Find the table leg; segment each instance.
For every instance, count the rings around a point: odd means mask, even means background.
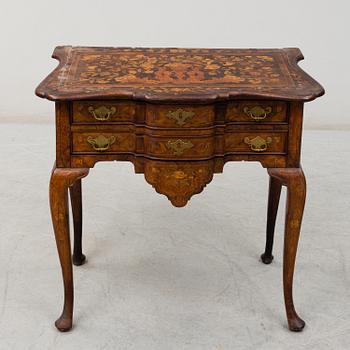
[[[74,231],[74,239],[73,260],[73,264],[77,266],[84,264],[86,258],[82,251],[82,198],[81,183],[81,179],[77,179],[73,184],[73,185],[69,187],[71,204],[73,217]]]
[[[273,249],[274,235],[276,219],[280,197],[281,190],[282,184],[279,179],[274,177],[270,176],[269,190],[268,205],[267,218],[266,235],[266,239],[265,252],[261,256],[262,263],[269,264],[272,262],[273,258],[272,251]]]
[[[292,331],[300,331],[304,328],[305,323],[298,315],[295,310],[293,300],[293,279],[296,255],[302,219],[306,194],[306,184],[304,174],[301,168],[269,168],[268,172],[270,176],[279,180],[287,187],[287,199],[286,212],[285,231],[284,246],[283,269],[283,275],[284,295],[286,311],[289,328]]]
[[[89,169],[82,169],[58,168],[54,167],[51,177],[50,184],[50,206],[53,225],[62,272],[64,287],[64,303],[63,310],[61,315],[54,325],[61,331],[67,331],[72,328],[73,305],[73,277],[71,251],[70,243],[69,226],[68,195],[68,188],[73,185],[75,181],[88,175]]]

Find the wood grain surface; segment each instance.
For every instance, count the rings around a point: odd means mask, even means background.
[[[72,100],[94,98],[124,98],[153,101],[203,101],[224,100],[238,98],[271,98],[298,101],[308,101],[324,94],[323,88],[296,64],[303,56],[298,48],[279,49],[191,49],[169,48],[110,48],[61,46],[55,49],[53,57],[61,61],[59,65],[40,85],[36,91],[36,95],[53,100]]]
[[[319,84],[298,67],[297,62],[303,58],[299,49],[191,49],[96,48],[64,46],[56,48],[53,55],[61,63],[37,88],[36,95],[56,101],[56,163],[50,180],[50,200],[52,219],[62,270],[65,294],[63,311],[55,326],[61,331],[71,330],[73,313],[73,281],[72,262],[79,266],[86,261],[82,249],[82,203],[81,180],[98,161],[131,161],[137,173],[143,173],[147,182],[159,193],[166,195],[175,207],[184,207],[193,195],[201,192],[212,180],[214,174],[222,172],[227,161],[256,161],[269,170],[270,182],[265,253],[260,257],[265,264],[271,263],[275,224],[282,184],[287,187],[287,202],[283,270],[284,295],[289,330],[301,331],[305,324],[295,310],[293,298],[293,273],[306,193],[305,179],[300,163],[303,110],[304,103],[322,95],[325,91]],[[68,209],[68,187],[70,189],[74,227],[74,240],[73,261],[71,256]]]

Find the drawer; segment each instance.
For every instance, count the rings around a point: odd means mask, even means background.
[[[234,133],[230,133],[225,135],[225,148],[226,152],[241,153],[245,153],[264,154],[268,153],[279,154],[285,154],[287,149],[287,132],[236,132]]]
[[[105,153],[126,153],[135,151],[136,139],[135,135],[133,133],[121,132],[72,132],[72,145],[73,153],[96,153],[100,154]]]
[[[276,122],[287,122],[287,103],[279,101],[240,101],[238,102],[232,102],[228,104],[226,115],[226,120],[230,121],[239,122],[251,122],[255,123]]]
[[[73,123],[104,123],[126,121],[124,122],[130,121],[129,122],[133,121],[136,111],[136,104],[131,102],[127,102],[99,101],[78,101],[73,103]]]
[[[215,146],[214,137],[162,137],[146,136],[144,139],[144,146],[145,154],[158,158],[171,159],[201,159],[210,157],[214,154]]]
[[[158,127],[180,128],[203,127],[213,125],[215,117],[214,105],[199,106],[177,105],[158,105],[148,104],[146,107],[146,124],[151,126]]]

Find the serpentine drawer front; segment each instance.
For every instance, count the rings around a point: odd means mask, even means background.
[[[151,137],[145,136],[145,153],[154,157],[172,160],[181,159],[194,159],[192,160],[214,157],[214,145],[215,141],[213,137],[176,137],[171,136],[163,137]]]
[[[215,113],[214,105],[203,106],[183,105],[162,105],[146,104],[146,124],[151,126],[158,127],[179,128],[202,127],[210,126],[214,125]]]
[[[255,161],[267,168],[270,179],[265,253],[260,258],[265,264],[271,263],[274,229],[281,186],[286,186],[288,191],[285,228],[284,267],[284,297],[289,328],[294,331],[301,331],[305,324],[295,311],[292,293],[294,265],[306,193],[305,180],[300,163],[303,110],[304,103],[323,95],[324,89],[298,66],[297,62],[303,57],[299,49],[250,49],[100,48],[64,46],[56,48],[52,57],[59,59],[59,66],[36,88],[37,95],[56,102],[56,160],[50,183],[50,201],[52,218],[63,275],[65,295],[63,311],[55,326],[64,332],[72,328],[73,304],[73,288],[72,263],[80,265],[86,261],[81,248],[82,218],[81,180],[99,161],[128,161],[133,163],[136,173],[143,173],[146,180],[158,193],[165,194],[175,207],[184,207],[193,195],[200,193],[213,180],[214,174],[221,173],[227,161]],[[71,257],[67,195],[69,188],[74,226],[74,249]],[[231,167],[233,185],[235,182],[234,169]],[[220,195],[215,205],[220,207]],[[116,203],[121,203],[124,199],[119,197]],[[105,181],[118,181],[117,177]],[[200,199],[192,205],[200,205]]]

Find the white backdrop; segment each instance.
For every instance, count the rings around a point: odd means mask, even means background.
[[[0,121],[16,118],[20,120],[48,120],[53,118],[53,103],[39,99],[34,94],[35,87],[58,63],[50,57],[55,45],[131,46],[216,47],[300,47],[306,59],[300,65],[326,88],[326,96],[313,103],[307,104],[305,122],[307,127],[329,128],[350,128],[350,100],[347,83],[349,79],[349,52],[348,37],[350,33],[350,25],[348,20],[350,7],[347,0],[330,1],[326,0],[296,0],[292,1],[270,0],[251,0],[239,1],[227,0],[205,1],[176,0],[171,1],[161,0],[131,0],[127,1],[105,0],[62,0],[58,1],[38,0],[1,0],[0,25],[1,50],[0,61]]]

